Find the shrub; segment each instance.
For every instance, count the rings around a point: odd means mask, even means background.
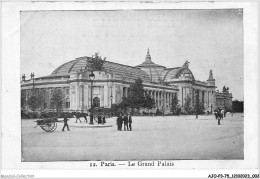
[[[30,116],[22,111],[21,112],[21,119],[30,119]]]
[[[27,114],[29,117],[29,119],[32,119],[39,118],[39,114],[36,112],[28,112]]]
[[[155,115],[158,116],[163,115],[163,111],[162,113],[159,109],[157,109]]]

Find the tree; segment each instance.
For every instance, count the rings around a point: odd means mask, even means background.
[[[187,113],[190,114],[192,110],[191,103],[191,97],[190,99],[189,95],[187,95],[187,98],[184,104],[184,108]]]
[[[130,87],[130,91],[127,98],[123,99],[123,101],[119,104],[120,108],[124,109],[124,111],[129,107],[131,108],[131,112],[135,111],[133,110],[135,109],[146,108],[150,109],[153,108],[155,103],[153,99],[147,94],[145,94],[143,87],[142,80],[139,78],[135,80],[135,83],[131,84]]]
[[[205,110],[204,105],[204,103],[202,102],[197,102],[199,103],[196,102],[192,111],[196,113],[197,112],[199,114],[203,114],[204,110]]]
[[[56,110],[57,113],[60,113],[62,108],[63,96],[62,91],[59,89],[54,89],[53,93],[51,97],[51,102],[52,102],[54,106],[53,106]]]
[[[35,112],[35,111],[38,107],[38,101],[36,96],[35,95],[31,95],[33,96],[30,96],[27,102],[28,105],[31,110]]]
[[[155,103],[154,98],[153,100],[149,94],[147,94],[145,95],[145,99],[144,106],[142,107],[149,109],[155,108],[154,107]]]
[[[233,101],[232,102],[232,111],[235,112],[244,112],[244,102],[242,101],[235,100]]]
[[[40,108],[41,111],[42,109],[45,101],[44,96],[42,92],[43,91],[38,91],[34,90],[33,89],[32,94],[29,98],[27,102],[28,105],[32,110],[33,111],[35,112],[35,110]]]
[[[21,108],[23,108],[26,104],[27,100],[26,102],[26,91],[25,90],[21,90]]]
[[[176,95],[175,93],[174,97],[171,102],[171,112],[174,114],[178,113],[177,112],[179,99],[178,101],[177,93]]]
[[[41,112],[43,110],[45,106],[44,107],[45,103],[45,97],[43,91],[38,91],[37,93],[36,91],[36,96],[38,103],[38,107],[40,110]]]

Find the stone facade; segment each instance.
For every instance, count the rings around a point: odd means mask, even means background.
[[[228,93],[223,94],[215,91],[216,87],[212,71],[211,69],[208,80],[205,82],[195,80],[194,76],[189,68],[189,62],[186,61],[182,67],[168,68],[156,64],[152,62],[149,50],[143,63],[134,67],[129,66],[106,61],[103,71],[94,71],[95,79],[93,80],[89,78],[90,71],[86,70],[89,57],[81,57],[62,65],[53,71],[51,75],[37,78],[32,76],[30,80],[26,80],[24,75],[21,85],[22,94],[25,98],[25,100],[29,98],[32,88],[44,91],[46,96],[46,109],[47,111],[51,110],[51,101],[50,99],[53,88],[61,88],[64,97],[63,104],[63,111],[78,111],[87,112],[91,105],[91,97],[93,106],[100,107],[110,108],[112,104],[117,104],[121,102],[123,97],[127,97],[129,90],[130,84],[134,83],[135,79],[140,78],[142,79],[145,91],[147,93],[155,100],[155,109],[163,110],[166,114],[170,112],[171,102],[174,96],[177,95],[179,100],[179,105],[183,108],[184,104],[188,97],[191,99],[191,105],[194,106],[197,98],[201,102],[202,102],[206,111],[211,111],[219,107],[224,108],[224,107],[228,108],[232,106],[232,94]],[[21,108],[28,111],[28,107],[25,102]],[[92,90],[92,97],[91,94],[91,88]]]

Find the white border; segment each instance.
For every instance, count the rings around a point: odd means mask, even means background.
[[[180,3],[160,2],[156,3],[134,2],[2,2],[2,44],[3,46],[2,55],[2,141],[3,145],[2,150],[2,169],[88,169],[88,171],[65,171],[63,177],[75,177],[79,174],[87,173],[89,177],[100,176],[109,176],[113,177],[117,176],[110,170],[98,172],[89,168],[88,162],[40,162],[36,163],[32,162],[21,162],[21,143],[20,100],[20,11],[33,10],[97,10],[120,9],[212,9],[235,8],[243,8],[244,20],[244,86],[245,114],[244,147],[244,160],[184,160],[175,161],[174,169],[254,169],[259,168],[258,161],[258,129],[259,123],[258,102],[258,63],[257,59],[258,51],[257,45],[258,33],[258,2],[184,2]],[[178,170],[174,170],[174,174],[171,170],[155,170],[147,172],[146,177],[180,176],[184,176],[185,172]],[[54,176],[51,171],[45,172],[40,171],[37,173],[39,177]],[[133,177],[133,172],[129,171],[120,177]],[[135,174],[140,173],[140,170],[136,170],[134,176],[140,176]],[[136,169],[146,169],[137,167]],[[205,173],[210,173],[209,170]]]

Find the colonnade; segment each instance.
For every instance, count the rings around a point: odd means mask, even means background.
[[[172,100],[177,93],[176,91],[166,90],[146,89],[145,87],[144,92],[144,93],[149,95],[153,100],[154,98],[155,104],[155,108],[162,109],[160,110],[164,109],[165,110],[170,109],[171,103]],[[123,87],[123,97],[127,97],[127,96],[129,92],[129,88],[127,87]]]
[[[190,97],[191,101],[191,105],[193,106],[195,105],[197,100],[199,100],[200,103],[203,103],[205,109],[210,108],[214,103],[214,99],[213,95],[214,95],[212,90],[205,90],[198,88],[183,86],[180,91],[180,100],[182,108],[184,106],[186,101],[187,101],[188,96]]]

